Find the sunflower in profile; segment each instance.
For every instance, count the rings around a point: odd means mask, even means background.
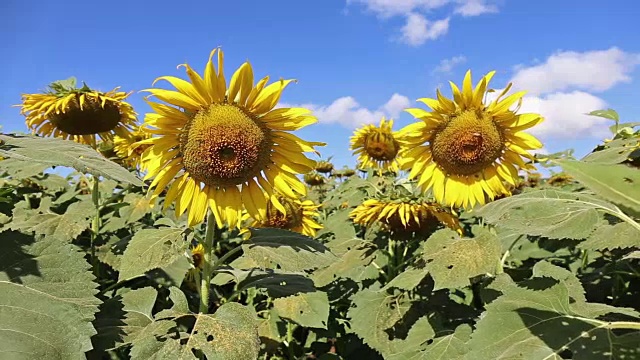
[[[535,170],[533,163],[525,163],[524,159],[533,160],[533,155],[528,151],[541,148],[542,144],[534,137],[523,131],[543,121],[543,117],[533,113],[517,114],[524,92],[518,92],[503,98],[510,88],[511,83],[493,101],[486,103],[484,99],[488,84],[495,72],[491,72],[484,76],[476,86],[472,87],[471,70],[464,77],[462,91],[452,82],[453,101],[445,97],[437,90],[437,99],[423,98],[418,100],[430,107],[432,111],[414,108],[404,110],[420,120],[401,129],[402,160],[401,169],[410,169],[409,177],[416,179],[424,191],[432,188],[437,201],[449,206],[472,208],[476,203],[483,204],[499,195],[510,194],[504,182],[515,186],[520,169],[528,171]],[[518,105],[515,110],[511,109],[514,104]]]
[[[259,228],[279,228],[297,232],[310,237],[315,237],[317,230],[322,229],[322,226],[316,222],[315,218],[319,216],[317,209],[321,206],[315,204],[310,200],[306,200],[302,201],[297,199],[290,199],[280,195],[279,200],[284,206],[287,212],[283,212],[271,204],[267,204],[267,210],[266,217],[261,220],[257,220],[253,219],[249,226]],[[250,215],[246,214],[244,219],[248,219]]]
[[[351,212],[350,216],[355,223],[365,226],[369,226],[375,223],[379,223],[385,228],[393,232],[414,232],[427,233],[435,230],[440,223],[461,233],[461,228],[456,214],[446,209],[435,203],[423,201],[401,200],[392,201],[388,200],[369,199],[365,201]]]
[[[129,136],[123,137],[116,135],[113,142],[114,146],[114,150],[118,158],[119,158],[128,166],[135,168],[139,166],[140,162],[140,158],[142,154],[150,145],[146,144],[140,144],[139,142],[146,139],[150,139],[151,135],[140,129],[135,129]]]
[[[127,136],[136,120],[136,114],[131,105],[124,101],[129,94],[117,91],[118,87],[106,93],[91,89],[85,84],[80,88],[76,88],[76,79],[72,77],[66,80],[53,82],[48,86],[48,90],[44,93],[22,95],[21,113],[26,116],[26,124],[34,133],[44,136],[52,136],[71,140],[96,147],[96,136],[107,141],[113,140],[114,135]]]
[[[312,186],[317,186],[321,185],[325,183],[325,177],[324,177],[314,170],[314,171],[308,173],[303,176],[303,179],[307,185]]]
[[[141,168],[147,171],[146,179],[154,178],[149,188],[155,198],[168,186],[164,208],[175,202],[176,217],[188,211],[189,226],[202,222],[209,207],[219,227],[228,224],[233,227],[239,226],[244,208],[253,219],[265,219],[268,203],[285,212],[285,208],[275,195],[275,190],[292,200],[306,194],[306,187],[295,175],[307,173],[314,168],[315,162],[305,156],[304,152],[317,152],[313,147],[325,144],[305,141],[290,132],[314,123],[318,120],[305,108],[274,108],[286,86],[294,80],[281,80],[267,85],[269,77],[265,77],[255,84],[251,65],[247,61],[232,75],[228,87],[223,70],[223,51],[216,49],[211,53],[202,77],[187,64],[183,64],[190,81],[170,76],[159,77],[156,81],[165,80],[175,87],[177,91],[153,88],[146,91],[167,104],[148,101],[154,112],[145,116],[145,131],[156,136],[138,143],[151,145],[142,155]],[[217,71],[212,61],[217,50]]]
[[[193,264],[193,268],[189,269],[185,277],[185,281],[188,287],[194,290],[197,290],[199,285],[197,281],[197,275],[199,275],[202,270],[204,266],[204,246],[201,244],[199,244],[190,248],[192,259]]]
[[[358,163],[361,168],[369,168],[398,172],[398,156],[400,149],[399,134],[393,131],[393,119],[386,120],[383,116],[378,127],[372,124],[366,125],[355,131],[350,140],[351,145],[350,149],[355,151],[353,154],[358,156]]]

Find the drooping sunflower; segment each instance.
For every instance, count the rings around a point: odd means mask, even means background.
[[[524,92],[518,92],[503,98],[510,88],[510,83],[494,101],[486,103],[484,98],[489,83],[495,72],[490,72],[473,88],[470,70],[464,78],[461,90],[452,82],[453,101],[445,97],[437,90],[437,99],[423,98],[418,100],[430,107],[432,111],[414,108],[404,110],[421,121],[411,124],[400,130],[402,150],[401,169],[410,169],[409,177],[417,179],[424,192],[431,188],[437,201],[449,206],[472,208],[476,203],[483,204],[499,195],[510,193],[503,182],[513,185],[518,178],[518,170],[536,170],[532,163],[525,163],[524,159],[534,160],[529,150],[540,149],[543,145],[534,137],[523,131],[543,121],[543,116],[533,113],[517,114]],[[510,109],[517,103],[516,109]]]
[[[146,91],[167,104],[148,101],[154,112],[145,116],[145,131],[158,136],[139,142],[151,145],[143,154],[140,167],[148,172],[144,179],[154,178],[150,186],[154,198],[168,186],[164,208],[175,202],[176,217],[188,210],[188,223],[192,226],[202,221],[210,208],[219,227],[228,224],[233,227],[239,226],[242,212],[245,208],[252,218],[263,219],[266,215],[268,202],[284,212],[285,208],[274,194],[275,190],[289,198],[296,198],[306,194],[306,187],[295,175],[307,173],[314,168],[316,162],[304,156],[304,152],[317,152],[313,147],[325,145],[318,142],[307,142],[289,132],[314,123],[318,120],[305,108],[274,108],[286,86],[294,80],[282,80],[267,85],[269,77],[265,77],[255,84],[251,65],[247,61],[232,75],[228,88],[223,70],[223,51],[216,49],[211,52],[202,77],[187,64],[183,64],[191,82],[171,76],[161,76],[155,81],[166,80],[178,91],[153,88]],[[217,72],[212,60],[217,50]]]
[[[398,155],[400,151],[399,133],[393,131],[393,119],[386,120],[383,116],[378,127],[372,124],[365,125],[361,128],[356,130],[350,140],[350,149],[354,150],[353,154],[358,156],[358,163],[361,168],[365,168],[370,167],[376,169],[385,170],[398,171]]]
[[[325,183],[325,177],[324,177],[314,170],[314,171],[308,173],[303,176],[303,179],[307,185],[312,186],[317,186],[321,185]]]
[[[374,199],[368,199],[351,212],[350,216],[355,223],[365,226],[369,226],[377,222],[383,225],[384,228],[394,232],[419,232],[423,233],[435,230],[438,224],[440,223],[456,231],[461,232],[461,228],[456,214],[432,202],[420,201],[389,201]]]
[[[271,204],[267,204],[267,210],[266,217],[261,220],[253,219],[249,226],[260,228],[277,228],[289,230],[311,237],[315,237],[317,230],[322,229],[322,226],[316,222],[315,218],[319,216],[317,209],[321,206],[315,204],[310,200],[289,199],[281,195],[279,199],[284,206],[287,212],[283,212]],[[243,219],[249,219],[250,217],[247,213]]]
[[[114,150],[116,154],[127,166],[136,167],[140,164],[140,158],[142,154],[150,145],[148,144],[139,144],[140,141],[151,138],[150,134],[138,128],[132,132],[129,136],[123,137],[116,135],[114,139]]]
[[[128,93],[118,91],[118,87],[106,93],[91,89],[85,84],[80,88],[76,88],[76,79],[72,77],[66,80],[53,82],[48,86],[48,90],[44,93],[22,95],[21,113],[26,116],[26,124],[34,133],[44,136],[52,136],[71,140],[96,147],[96,136],[107,141],[113,140],[114,135],[127,136],[136,120],[136,114],[131,105],[124,101],[128,97]]]

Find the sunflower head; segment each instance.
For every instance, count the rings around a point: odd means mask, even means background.
[[[317,209],[321,206],[315,204],[310,200],[289,199],[283,196],[279,196],[280,203],[283,205],[284,209],[269,204],[267,207],[267,213],[263,220],[254,220],[250,223],[249,227],[266,228],[278,228],[297,232],[310,237],[315,237],[316,232],[323,227],[316,222],[315,218],[319,216]],[[246,214],[245,219],[250,218]]]
[[[537,187],[540,183],[541,179],[541,174],[536,172],[528,174],[526,182],[526,186],[533,188]]]
[[[553,175],[548,179],[547,179],[546,183],[551,186],[558,186],[558,187],[567,185],[573,182],[573,177],[565,173],[559,173]]]
[[[129,94],[117,91],[117,88],[106,93],[91,89],[85,84],[80,88],[76,87],[76,79],[72,77],[68,79],[51,83],[46,93],[22,94],[21,112],[26,118],[26,124],[35,133],[45,136],[53,136],[71,140],[96,147],[96,135],[105,140],[112,140],[114,135],[127,136],[131,128],[136,121],[136,114],[130,104],[124,101]]]
[[[532,163],[525,163],[525,159],[534,160],[530,150],[540,149],[542,145],[536,138],[523,131],[543,121],[541,115],[532,113],[517,114],[525,92],[518,92],[505,97],[511,87],[510,83],[493,101],[486,101],[485,96],[489,91],[488,84],[495,72],[491,72],[484,76],[476,86],[472,86],[471,71],[467,71],[461,89],[452,82],[453,100],[446,98],[437,89],[436,98],[418,99],[429,107],[431,111],[415,108],[405,109],[419,121],[400,130],[402,149],[402,169],[410,170],[409,178],[417,179],[424,192],[431,188],[437,201],[449,206],[471,208],[477,203],[483,204],[499,195],[511,195],[505,183],[515,186],[519,170],[531,171],[535,169]]]
[[[325,182],[325,178],[317,172],[315,170],[304,175],[303,179],[304,179],[305,183],[309,185],[310,186],[316,186],[323,185]]]
[[[399,134],[392,131],[393,123],[392,119],[386,120],[383,116],[378,127],[370,123],[355,131],[350,140],[350,148],[358,158],[359,166],[363,168],[372,168],[397,172],[400,149]]]
[[[252,218],[262,220],[266,216],[268,204],[284,209],[275,191],[292,200],[306,195],[306,188],[295,175],[310,172],[315,166],[315,162],[305,156],[304,152],[317,152],[313,147],[325,144],[305,141],[290,132],[316,122],[309,110],[302,108],[275,108],[285,87],[294,80],[281,80],[267,85],[268,76],[255,83],[251,65],[247,61],[232,75],[228,87],[223,68],[223,52],[216,48],[211,54],[202,77],[187,64],[183,64],[190,82],[170,75],[155,80],[165,80],[177,90],[147,89],[152,96],[167,104],[148,101],[154,112],[146,115],[143,130],[156,136],[140,141],[138,145],[151,145],[142,153],[141,168],[147,171],[146,179],[153,179],[150,188],[155,198],[168,186],[164,207],[175,203],[176,216],[181,216],[187,209],[189,226],[202,222],[209,208],[220,227],[228,224],[233,227],[239,226],[242,212],[246,209]],[[213,60],[217,54],[217,68]]]
[[[345,168],[347,169],[342,170],[343,176],[346,177],[351,177],[355,175],[355,170],[349,168]]]
[[[329,161],[330,159],[328,160],[323,160],[319,161],[316,165],[315,170],[320,173],[330,173],[334,170],[334,165]]]
[[[192,260],[193,268],[189,269],[185,277],[185,282],[188,287],[194,291],[198,289],[199,284],[196,283],[197,276],[202,270],[204,266],[204,248],[202,244],[197,244],[199,245],[189,247],[190,249]]]
[[[150,145],[142,143],[138,143],[143,140],[151,138],[151,135],[139,129],[137,129],[128,136],[124,137],[116,135],[114,139],[114,150],[117,156],[122,160],[125,165],[136,168],[140,163],[140,158],[142,154]]]
[[[457,216],[450,211],[433,202],[413,201],[409,200],[397,201],[369,199],[352,211],[349,215],[355,223],[365,226],[369,226],[375,223],[382,225],[382,227],[393,233],[419,233],[424,234],[432,232],[437,229],[440,224],[442,224],[461,233],[462,231]]]

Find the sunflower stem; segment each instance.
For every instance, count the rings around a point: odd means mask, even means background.
[[[99,229],[101,225],[100,212],[100,206],[99,181],[99,177],[94,175],[93,178],[93,184],[91,193],[92,195],[92,199],[96,212],[91,225],[90,252],[91,260],[91,264],[95,275],[97,276],[99,271],[99,265],[97,260],[95,248],[97,238],[99,233]]]
[[[212,256],[214,245],[215,235],[218,231],[214,214],[209,209],[207,219],[205,237],[204,241],[202,244],[204,248],[204,261],[201,281],[200,294],[200,300],[199,313],[208,313],[209,307],[209,302],[210,286],[212,271]]]

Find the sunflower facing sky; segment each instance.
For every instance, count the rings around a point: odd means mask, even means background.
[[[510,83],[494,101],[486,103],[484,99],[489,83],[496,71],[490,72],[473,88],[470,70],[464,78],[461,90],[452,82],[453,101],[445,97],[437,90],[437,99],[423,98],[418,100],[428,106],[432,111],[414,108],[404,110],[420,120],[401,129],[402,159],[400,168],[410,170],[409,177],[417,180],[424,192],[431,188],[437,201],[449,206],[471,208],[477,203],[483,204],[499,195],[510,195],[505,183],[516,185],[519,170],[536,170],[532,163],[525,163],[524,159],[533,160],[530,150],[539,149],[543,146],[537,139],[523,131],[543,121],[543,116],[533,113],[517,114],[524,92],[518,92],[503,98],[510,88]],[[510,110],[515,103],[516,109]]]
[[[457,216],[451,212],[434,203],[422,201],[394,201],[374,199],[365,200],[365,201],[351,212],[350,216],[355,223],[365,226],[369,226],[377,222],[381,224],[386,228],[392,231],[415,232],[423,233],[434,230],[439,222],[454,230],[461,232],[461,228]]]
[[[305,156],[304,152],[317,152],[313,147],[325,145],[318,142],[307,142],[290,133],[318,121],[306,108],[274,108],[286,86],[294,80],[281,80],[267,85],[269,77],[265,77],[255,84],[252,66],[247,61],[232,75],[228,87],[223,70],[223,51],[215,48],[211,53],[202,77],[187,64],[183,64],[190,81],[170,76],[162,76],[154,81],[166,80],[178,90],[152,89],[144,90],[167,104],[148,101],[154,112],[145,116],[145,131],[156,136],[138,143],[151,145],[142,155],[142,168],[148,172],[144,179],[154,178],[149,188],[156,197],[168,186],[164,208],[175,202],[176,217],[188,210],[188,222],[190,226],[201,222],[210,208],[220,228],[226,223],[233,227],[239,226],[243,209],[254,219],[265,219],[269,204],[286,213],[285,207],[274,194],[276,190],[287,198],[295,199],[306,194],[306,187],[295,175],[310,172],[316,163]],[[217,72],[212,60],[217,54]]]
[[[140,141],[150,138],[151,135],[139,129],[135,129],[129,136],[123,137],[116,135],[113,142],[114,144],[114,150],[117,156],[128,166],[136,168],[140,163],[140,158],[142,154],[150,145],[139,144]]]
[[[72,77],[66,80],[58,81],[51,83],[47,92],[43,93],[22,95],[21,113],[26,116],[26,125],[35,133],[44,136],[51,136],[71,140],[96,147],[96,134],[103,140],[111,141],[115,135],[127,137],[136,120],[136,114],[130,104],[124,101],[129,94],[117,91],[118,87],[106,93],[94,90],[84,84],[82,88],[76,88],[76,79]]]
[[[297,199],[291,199],[281,196],[279,199],[286,209],[286,214],[271,204],[267,204],[267,210],[266,217],[262,220],[253,220],[249,226],[252,227],[277,228],[289,230],[311,237],[315,237],[316,232],[323,227],[316,222],[315,218],[319,216],[317,209],[321,206],[315,204],[310,200],[306,200],[302,201]],[[249,217],[247,213],[246,219]]]
[[[398,140],[399,134],[392,131],[393,123],[393,119],[386,120],[383,116],[378,127],[372,124],[365,125],[361,128],[356,130],[350,140],[350,149],[355,151],[353,154],[358,156],[358,163],[361,168],[371,168],[383,170],[390,170],[396,172],[398,171],[398,156],[400,148],[400,144]]]

